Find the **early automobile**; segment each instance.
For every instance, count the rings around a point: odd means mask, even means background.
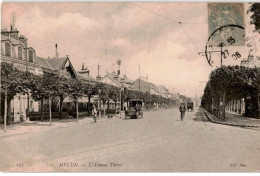
[[[193,111],[193,102],[192,101],[188,101],[187,104],[187,110],[190,111],[190,110]]]
[[[140,99],[133,99],[129,100],[129,105],[128,109],[125,113],[125,117],[127,118],[128,117],[137,119],[138,117],[138,119],[143,118],[143,101]]]

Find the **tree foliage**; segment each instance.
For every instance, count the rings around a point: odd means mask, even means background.
[[[251,20],[250,23],[254,25],[255,27],[255,31],[260,33],[260,3],[252,3],[247,12],[247,13],[251,12],[253,14],[250,16]]]
[[[203,94],[201,105],[207,109],[207,110],[211,110],[212,100],[216,103],[212,105],[215,105],[219,108],[218,102],[220,102],[224,91],[226,91],[226,100],[229,101],[234,99],[237,100],[244,98],[246,99],[249,95],[251,98],[255,98],[259,95],[260,89],[260,68],[250,68],[238,66],[223,66],[211,72],[209,80],[204,90],[204,96]]]

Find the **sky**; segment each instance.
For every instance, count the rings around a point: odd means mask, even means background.
[[[155,2],[136,2],[132,3],[126,2],[59,2],[39,2],[35,3],[23,2],[6,2],[2,4],[1,16],[1,27],[9,29],[12,22],[12,14],[15,13],[15,27],[20,31],[20,35],[25,35],[28,39],[29,45],[35,49],[37,56],[44,57],[55,57],[55,44],[58,43],[58,52],[60,57],[68,55],[75,69],[80,70],[83,63],[90,71],[90,75],[97,76],[97,65],[100,64],[100,72],[102,77],[106,72],[111,72],[116,70],[116,65],[114,64],[118,59],[122,59],[121,74],[126,74],[128,78],[134,80],[139,77],[139,72],[138,65],[140,65],[140,72],[141,76],[148,76],[149,81],[158,85],[163,85],[176,93],[180,93],[190,97],[194,97],[196,93],[200,96],[203,92],[204,87],[207,80],[212,69],[209,65],[205,57],[197,54],[204,51],[208,37],[208,14],[207,3],[199,3],[189,2],[185,3]],[[182,22],[181,26],[178,22]]]

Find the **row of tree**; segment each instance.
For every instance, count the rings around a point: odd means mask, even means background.
[[[211,72],[209,80],[204,90],[204,94],[202,98],[201,105],[209,111],[213,112],[214,110],[217,111],[217,115],[223,120],[225,120],[225,108],[228,101],[235,100],[239,100],[244,99],[246,104],[245,108],[245,115],[253,116],[256,117],[260,117],[260,68],[250,68],[239,66],[223,66]]]
[[[155,103],[169,105],[175,104],[173,100],[158,95],[154,95],[147,92],[145,93],[126,89],[121,89],[117,87],[111,85],[100,83],[92,84],[88,82],[85,82],[79,79],[68,79],[58,74],[50,73],[45,73],[42,75],[36,75],[31,73],[27,71],[21,71],[16,68],[11,64],[3,62],[1,65],[1,97],[4,103],[4,118],[6,123],[6,118],[10,123],[10,113],[11,115],[10,103],[14,96],[19,93],[26,94],[28,97],[28,102],[30,96],[35,100],[41,102],[41,119],[43,119],[43,106],[44,100],[48,100],[50,117],[50,123],[52,114],[51,109],[52,98],[59,98],[59,105],[60,119],[62,112],[63,102],[66,97],[70,97],[75,102],[76,112],[76,116],[78,120],[78,102],[81,97],[88,97],[88,101],[90,102],[91,96],[99,94],[101,100],[104,104],[107,103],[109,109],[110,100],[111,102],[112,100],[115,104],[120,101],[120,90],[121,92],[121,102],[127,101],[132,98],[137,98],[142,99],[147,106],[151,107]],[[27,116],[29,112],[29,107],[27,107]],[[29,101],[27,104],[29,105]]]

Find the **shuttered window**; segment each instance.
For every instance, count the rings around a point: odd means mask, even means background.
[[[5,43],[5,55],[11,57],[11,47],[10,43]]]
[[[33,62],[33,51],[30,50],[29,53],[29,62]]]
[[[18,59],[21,59],[22,61],[22,47],[18,47]]]

